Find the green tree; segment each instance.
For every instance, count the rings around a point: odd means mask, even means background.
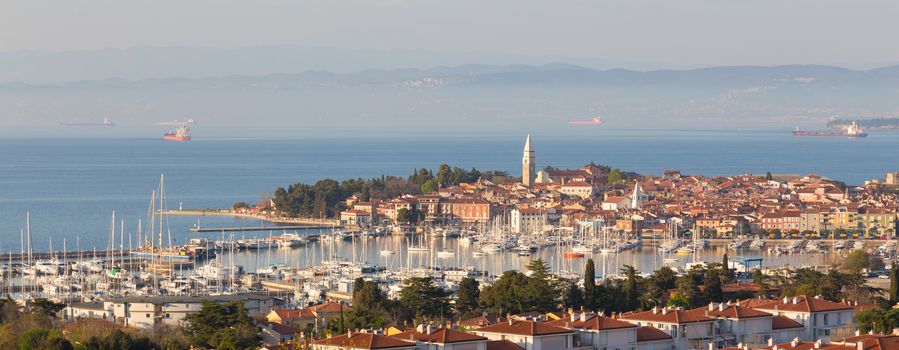
[[[430,179],[426,181],[421,185],[421,192],[424,193],[432,193],[437,191],[438,190],[438,186],[435,180],[434,179]]]
[[[700,295],[700,291],[695,280],[693,276],[688,275],[684,275],[677,278],[676,284],[677,286],[677,293],[681,295],[686,299],[689,306],[699,305]]]
[[[620,183],[623,183],[626,179],[626,174],[619,169],[615,168],[609,172],[607,178],[608,186],[612,187]]]
[[[65,308],[65,304],[57,303],[49,300],[45,298],[37,298],[32,301],[31,306],[31,310],[40,314],[45,315],[50,317],[54,317],[60,311]]]
[[[200,311],[188,315],[186,331],[190,338],[192,343],[199,346],[223,349],[254,349],[258,347],[260,340],[256,329],[242,302],[221,303],[221,304],[210,301],[204,301]]]
[[[481,304],[493,311],[501,313],[511,313],[515,314],[527,311],[534,311],[536,308],[528,303],[527,299],[526,290],[530,279],[525,275],[517,271],[511,270],[503,273],[502,275],[496,282],[482,290],[481,297]]]
[[[584,305],[587,309],[592,310],[596,310],[597,302],[595,274],[595,267],[593,259],[588,259],[586,263],[585,269],[584,280]]]
[[[624,301],[623,306],[626,311],[639,309],[639,297],[641,293],[640,288],[639,290],[638,275],[636,269],[630,265],[624,265],[620,270],[621,274],[625,276],[625,280],[622,289],[623,289]]]
[[[894,261],[892,264],[892,267],[890,271],[890,280],[889,301],[891,305],[896,305],[899,301],[899,266],[899,262]]]
[[[531,260],[528,269],[530,274],[527,285],[526,294],[528,297],[528,302],[535,307],[537,311],[547,311],[554,310],[558,304],[557,300],[559,293],[549,279],[549,266],[541,259]]]
[[[706,295],[709,300],[713,302],[722,302],[724,299],[722,288],[721,279],[719,275],[719,270],[715,269],[710,269],[706,271],[704,289]]]
[[[844,260],[843,265],[846,269],[852,273],[856,274],[860,273],[863,269],[868,269],[870,265],[870,256],[866,251],[858,249],[860,250],[854,250],[848,254]]]
[[[575,280],[561,280],[561,298],[563,307],[568,308],[578,309],[584,306],[584,295],[581,289],[578,285]]]
[[[409,278],[404,281],[405,286],[400,292],[400,302],[407,307],[414,316],[417,321],[430,320],[446,318],[450,310],[450,307],[447,293],[438,287],[434,282],[433,278],[427,277],[422,278],[416,277],[414,278]]]
[[[673,307],[678,307],[686,309],[692,307],[687,297],[680,293],[676,293],[668,299],[666,306]]]
[[[479,282],[473,278],[465,277],[460,281],[455,304],[456,312],[466,318],[471,315],[480,308],[479,302],[480,294]]]
[[[730,269],[729,259],[727,253],[724,253],[722,260],[722,272],[721,276],[724,282],[729,283],[735,281],[734,271]]]

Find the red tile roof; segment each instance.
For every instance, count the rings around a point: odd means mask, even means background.
[[[802,324],[788,317],[784,316],[773,316],[772,319],[772,330],[776,330],[796,328],[800,328],[804,327]]]
[[[283,321],[295,319],[309,319],[316,318],[311,309],[276,309],[278,310],[273,310],[278,316]]]
[[[605,330],[614,329],[633,328],[638,327],[634,324],[626,322],[603,316],[593,316],[585,321],[581,321],[580,318],[576,318],[575,321],[571,321],[569,315],[564,315],[567,317],[563,317],[557,320],[546,322],[546,324],[562,327],[595,330]]]
[[[853,306],[845,304],[822,299],[812,298],[805,296],[798,296],[793,298],[787,298],[786,302],[782,299],[774,300],[769,303],[755,306],[754,308],[762,310],[805,312],[805,313],[853,309]]]
[[[405,347],[412,348],[416,345],[414,343],[385,336],[371,333],[353,333],[352,335],[344,334],[342,335],[315,341],[316,345],[332,346],[337,347],[355,349],[380,349],[403,348]]]
[[[701,322],[708,322],[713,321],[713,319],[705,316],[701,313],[684,311],[679,309],[664,309],[656,311],[652,310],[642,312],[638,312],[626,314],[622,314],[620,318],[627,321],[633,320],[636,321],[645,321],[666,323],[673,324],[679,324]]]
[[[441,328],[434,331],[429,334],[412,330],[392,335],[390,336],[392,337],[405,340],[428,342],[442,344],[487,340],[487,338],[469,333],[443,328]]]
[[[341,304],[335,301],[329,301],[319,305],[312,306],[307,308],[317,313],[339,313],[343,307]]]
[[[672,339],[672,337],[666,333],[660,330],[653,327],[641,327],[637,329],[636,341],[639,342],[655,341],[662,340]]]
[[[488,341],[487,343],[486,350],[525,350],[525,349],[514,343],[507,340],[498,340],[494,341]]]
[[[705,316],[734,319],[740,319],[760,317],[769,317],[773,314],[738,305],[724,305],[723,310],[716,305],[711,310],[707,307],[699,308],[687,311],[693,313],[698,313]]]
[[[521,320],[514,320],[510,323],[508,322],[504,322],[493,325],[487,326],[477,329],[478,332],[496,333],[522,335],[535,336],[556,334],[573,333],[570,329],[533,321]]]

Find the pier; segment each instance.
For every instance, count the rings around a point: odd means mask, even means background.
[[[246,227],[226,227],[222,228],[210,227],[196,227],[188,229],[193,232],[203,233],[204,232],[236,232],[259,231],[276,231],[291,230],[314,229],[326,229],[331,228],[334,226],[320,225],[286,225],[282,226],[268,226]]]

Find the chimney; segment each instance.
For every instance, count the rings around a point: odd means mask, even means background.
[[[718,307],[719,311],[724,311],[725,307],[726,306],[722,303],[718,304]]]
[[[860,334],[860,330],[857,329],[854,334],[856,335],[854,336],[859,336]]]
[[[652,310],[653,314],[658,314],[658,307],[656,307],[654,306]]]
[[[790,343],[792,347],[796,347],[799,344],[800,340],[798,337],[795,337]]]
[[[856,344],[856,349],[859,350],[864,350],[864,345],[862,341],[858,341]]]
[[[785,304],[789,303],[789,297],[786,297],[786,295],[783,299],[783,303]]]
[[[508,325],[512,325],[512,318],[510,313],[507,313],[506,318],[507,316],[507,319]]]
[[[416,331],[420,333],[423,333],[425,330],[425,326],[422,322],[422,324],[420,324],[416,327]]]
[[[892,333],[894,335],[899,335],[899,328],[893,328]]]
[[[580,319],[583,323],[584,322],[587,320],[587,314],[586,312],[582,312],[580,315]]]
[[[793,305],[794,304],[798,304],[799,302],[799,298],[794,296],[792,300]]]
[[[770,338],[768,338],[767,343],[769,347],[773,347],[775,345],[774,342],[774,338],[772,337]]]
[[[572,307],[569,307],[568,309],[568,313],[571,314],[573,314],[574,310]]]
[[[714,309],[714,303],[712,302],[710,302],[708,306],[708,310],[711,311],[715,310]]]
[[[572,311],[570,314],[570,322],[574,322],[576,320],[576,316]]]
[[[352,330],[348,330],[347,333],[347,338],[352,338],[353,334]]]
[[[432,331],[432,327],[429,323],[425,328],[426,334],[431,334],[433,330]]]
[[[716,350],[716,348],[714,342],[711,342],[711,340],[708,344],[708,350]]]
[[[662,308],[662,315],[667,315],[668,310],[667,306],[666,308]]]

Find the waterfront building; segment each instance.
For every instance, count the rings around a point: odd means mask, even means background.
[[[161,324],[171,326],[183,326],[188,315],[200,311],[204,302],[226,303],[233,302],[242,302],[250,317],[263,317],[269,313],[273,307],[275,302],[272,296],[257,294],[235,294],[233,295],[172,296],[141,296],[117,298],[113,298],[102,302],[102,310],[98,308],[98,303],[77,303],[67,307],[65,311],[66,316],[72,318],[101,318],[121,324],[125,326],[141,329],[149,329]]]
[[[531,141],[531,137],[530,133],[528,133],[523,152],[522,165],[522,184],[525,186],[530,187],[534,185],[536,176],[535,165],[535,152],[532,145]]]
[[[878,235],[882,235],[887,234],[892,237],[895,237],[897,217],[896,209],[876,208],[866,208],[859,213],[859,218],[866,232],[872,232]]]
[[[373,214],[369,211],[352,209],[350,210],[342,211],[340,215],[340,220],[341,224],[345,226],[359,227],[370,226],[373,222]]]
[[[510,213],[510,218],[512,231],[516,233],[524,233],[528,234],[535,233],[542,233],[544,230],[544,226],[548,224],[547,215],[547,211],[544,209],[530,208],[513,208]]]
[[[451,204],[450,212],[457,223],[468,224],[487,224],[492,217],[493,207],[490,202],[479,198],[458,198],[454,199],[447,199],[446,201]]]

